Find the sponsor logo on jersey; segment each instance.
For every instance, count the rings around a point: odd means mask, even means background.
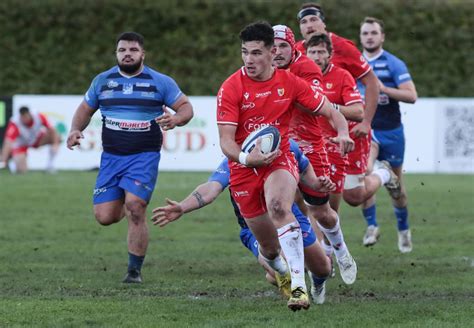
[[[277,127],[280,125],[280,121],[278,120],[269,123],[267,122],[263,122],[265,118],[263,117],[265,116],[261,116],[257,117],[252,117],[245,121],[244,126],[245,129],[247,133],[250,133],[257,129],[267,126],[273,126]]]
[[[273,93],[270,91],[265,91],[267,92],[258,93],[256,94],[256,98],[260,98],[267,97]]]
[[[112,88],[110,89],[118,87],[119,83],[113,80],[109,80],[107,84],[108,88]]]
[[[125,120],[109,118],[105,118],[105,127],[112,130],[118,131],[139,132],[143,132],[150,131],[151,126],[151,122],[149,121],[143,121]]]
[[[150,83],[142,82],[137,82],[136,85],[138,87],[150,87]]]
[[[141,92],[141,97],[148,98],[154,98],[155,96],[155,92]]]
[[[255,107],[255,103],[251,102],[244,102],[246,103],[242,103],[241,109],[244,110],[246,110],[251,109]]]
[[[112,90],[103,90],[105,91],[101,92],[100,97],[103,98],[109,98],[113,97],[113,95],[114,91]]]
[[[246,191],[235,191],[234,193],[234,197],[244,197],[249,196],[249,192],[245,190]]]

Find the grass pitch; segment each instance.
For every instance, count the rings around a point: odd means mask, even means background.
[[[93,218],[91,196],[96,172],[62,172],[53,176],[37,172],[22,176],[13,176],[0,171],[0,327],[7,327],[248,327],[386,327],[467,327],[472,326],[474,307],[474,225],[473,221],[474,176],[448,175],[407,175],[406,180],[410,200],[409,208],[414,247],[411,254],[400,254],[397,249],[396,222],[385,191],[378,194],[378,219],[382,234],[380,242],[371,248],[362,247],[361,240],[366,227],[359,209],[342,206],[341,218],[346,240],[359,266],[358,280],[352,287],[345,286],[339,276],[328,281],[326,303],[303,312],[293,313],[286,308],[286,303],[265,280],[263,272],[251,254],[240,244],[237,225],[226,192],[213,204],[188,215],[162,229],[150,225],[150,244],[143,270],[144,283],[140,285],[125,285],[121,283],[127,267],[126,222],[107,227],[100,227]],[[148,210],[162,204],[165,197],[180,200],[209,175],[202,173],[160,173],[158,185]]]

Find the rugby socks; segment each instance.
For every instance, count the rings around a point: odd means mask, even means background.
[[[375,170],[371,173],[379,177],[382,183],[382,185],[384,185],[389,182],[391,176],[389,171],[385,168],[379,168]]]
[[[50,146],[49,151],[49,155],[47,165],[47,169],[48,171],[52,171],[54,170],[54,166],[53,163],[56,156],[56,154],[53,150],[53,148],[54,147]]]
[[[324,234],[329,241],[330,241],[335,253],[336,257],[338,259],[342,256],[344,256],[347,252],[347,247],[345,243],[342,231],[340,227],[340,221],[338,215],[337,217],[337,221],[336,225],[332,228],[327,229],[320,225],[319,221],[317,223],[320,229]]]
[[[333,249],[331,245],[326,243],[326,241],[322,240],[320,243],[326,255],[326,256],[331,257],[333,253]]]
[[[373,205],[367,208],[362,209],[363,215],[366,221],[368,226],[374,225],[372,226],[378,226],[376,219],[376,206],[374,203]]]
[[[394,211],[397,221],[398,232],[399,231],[403,231],[409,229],[408,218],[408,212],[407,207],[400,208],[394,207]]]
[[[291,283],[291,288],[304,287],[306,290],[305,279],[304,252],[303,239],[300,226],[296,222],[292,222],[278,229],[277,230],[280,244],[287,260],[291,275],[292,280]]]
[[[311,272],[310,276],[312,280],[314,286],[322,285],[327,279],[329,277],[319,277],[315,275],[315,274]]]
[[[279,273],[282,277],[283,276],[287,273],[289,269],[285,261],[281,255],[278,255],[275,259],[271,260],[267,258],[261,253],[260,248],[259,249],[259,254],[262,259],[275,271]]]
[[[128,254],[129,256],[128,266],[128,270],[129,272],[133,270],[139,271],[140,273],[142,265],[144,261],[145,256],[141,256],[135,255],[129,252]]]

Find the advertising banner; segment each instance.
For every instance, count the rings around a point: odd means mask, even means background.
[[[404,170],[409,173],[474,173],[474,98],[421,98],[414,104],[401,104],[402,120],[404,124],[406,143]],[[223,157],[220,149],[215,114],[216,106],[215,97],[208,97],[190,97],[194,110],[194,117],[188,125],[165,132],[160,167],[161,171],[213,171]],[[66,148],[65,143],[74,112],[84,96],[24,95],[13,96],[13,109],[15,113],[20,106],[27,105],[32,110],[45,113],[61,135],[63,142],[55,163],[58,169],[74,169],[85,170],[97,168],[100,164],[102,123],[100,113],[96,113],[84,133],[84,138],[80,147],[72,151]],[[45,169],[47,159],[47,146],[39,149],[30,149],[28,155],[28,164],[31,169]]]

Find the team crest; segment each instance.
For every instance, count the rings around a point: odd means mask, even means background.
[[[244,93],[244,97],[247,101],[249,97],[249,93],[247,92]]]
[[[282,89],[277,89],[278,93],[278,94],[280,97],[284,95],[285,91],[284,88],[280,88]]]
[[[332,83],[326,83],[326,87],[327,89],[331,89],[333,85]]]

